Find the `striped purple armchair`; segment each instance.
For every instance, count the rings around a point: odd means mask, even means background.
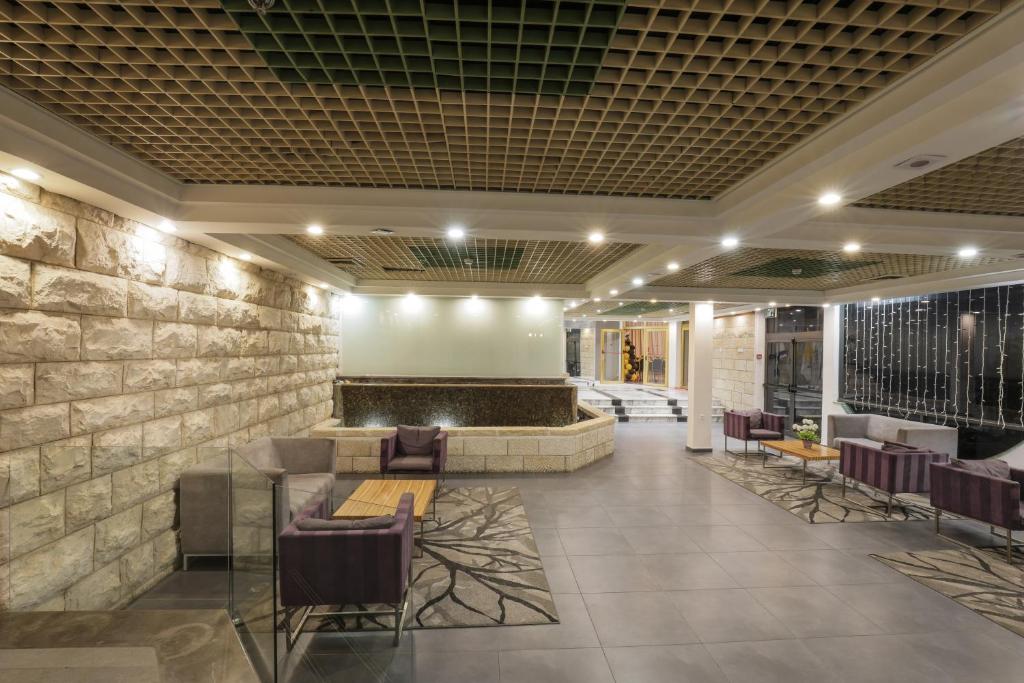
[[[990,476],[984,472],[958,467],[953,464],[932,464],[930,468],[931,486],[930,499],[935,511],[935,532],[940,535],[940,518],[942,510],[989,524],[991,533],[995,534],[995,527],[1005,528],[1007,562],[1013,563],[1013,544],[1012,531],[1024,531],[1024,505],[1021,498],[1021,488],[1024,483],[1024,470],[1005,468],[1007,479],[1000,476]]]
[[[398,645],[408,608],[411,579],[414,520],[412,493],[405,493],[400,499],[393,516],[350,522],[325,519],[331,513],[323,501],[304,509],[279,536],[279,566],[280,602],[284,610],[283,621],[289,649],[293,646],[309,617],[394,616],[394,644]],[[388,604],[392,610],[380,611],[355,610],[314,612],[316,605],[338,606]],[[302,612],[298,625],[291,629],[292,616],[298,611]],[[388,526],[373,524],[379,519]]]
[[[439,427],[415,427],[399,425],[394,433],[381,439],[380,460],[380,470],[382,475],[417,474],[432,474],[441,481],[444,477],[447,455],[447,443],[448,433]]]
[[[725,438],[726,451],[735,455],[756,455],[761,453],[760,442],[764,440],[782,440],[784,436],[786,416],[764,412],[757,409],[739,411],[733,410],[724,411],[723,426],[723,431]],[[744,441],[744,451],[731,451],[728,447],[728,441],[730,437]],[[758,442],[758,451],[749,451],[748,446],[749,441]]]
[[[947,463],[950,455],[917,448],[913,446],[888,442],[880,449],[843,440],[840,444],[839,472],[842,476],[842,496],[846,498],[847,478],[887,493],[888,497],[886,516],[890,517],[892,512],[894,494],[928,492],[930,488],[929,466],[933,463]]]

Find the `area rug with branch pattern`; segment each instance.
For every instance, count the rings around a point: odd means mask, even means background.
[[[788,458],[782,461],[774,455],[768,456],[770,468],[763,468],[761,456],[736,456],[715,454],[693,457],[692,461],[701,465],[810,523],[873,522],[927,519],[931,514],[927,499],[920,496],[904,495],[894,504],[891,519],[885,516],[886,504],[879,493],[877,498],[856,487],[851,480],[844,499],[840,482],[834,466],[815,463],[809,464],[806,483],[803,480],[800,461]],[[784,468],[783,463],[793,465]]]
[[[558,616],[533,535],[517,488],[466,487],[442,490],[438,495],[435,520],[424,522],[423,557],[413,558],[413,585],[411,605],[405,628],[433,628],[544,624],[558,623]],[[368,618],[324,621],[318,630],[371,630],[392,628],[393,617]]]
[[[955,549],[877,554],[872,557],[910,578],[926,586],[1019,635],[1024,636],[1024,572],[1017,564],[1011,565],[1003,559],[1001,549],[965,549]],[[1015,563],[1020,563],[1024,558],[1015,551]]]

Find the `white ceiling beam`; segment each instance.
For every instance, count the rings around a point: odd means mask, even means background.
[[[637,300],[655,299],[659,301],[712,301],[716,303],[753,304],[765,306],[774,301],[780,306],[788,304],[820,304],[826,301],[825,292],[812,290],[753,289],[702,287],[643,287],[630,292],[630,298]]]
[[[220,250],[231,255],[232,249],[243,251],[275,264],[282,270],[317,287],[322,283],[345,292],[351,291],[356,284],[356,278],[340,268],[300,247],[284,237],[267,235],[214,234],[209,237],[224,245]]]

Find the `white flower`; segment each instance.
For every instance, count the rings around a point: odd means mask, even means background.
[[[799,431],[801,428],[802,427],[798,424],[794,424],[793,423],[792,428],[795,431]]]

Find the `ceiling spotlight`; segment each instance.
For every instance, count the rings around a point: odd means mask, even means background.
[[[319,288],[324,289],[328,289],[329,287],[328,283],[320,282],[318,285]]]
[[[599,244],[605,240],[604,234],[598,231],[594,231],[588,234],[588,241],[594,244]]]
[[[670,308],[668,309],[670,313],[674,312],[674,308]]]
[[[574,300],[569,302],[569,306],[572,308],[574,308],[579,304]]]
[[[11,171],[11,175],[26,181],[34,182],[41,179],[41,175],[35,171],[27,168],[16,168]]]
[[[460,225],[454,225],[447,229],[447,233],[448,238],[453,239],[461,239],[465,237],[465,232],[464,228]]]
[[[657,299],[650,299],[649,303],[654,304],[656,304],[657,303]]]
[[[760,312],[762,309],[759,307],[757,307],[753,310],[756,312]]]
[[[634,277],[632,280],[632,284],[635,286],[639,286],[643,284],[643,279],[640,277]]]
[[[598,314],[602,313],[602,310],[601,309],[597,309],[596,312]]]
[[[768,303],[769,307],[776,307],[777,305],[778,304],[774,301],[771,301]]]
[[[174,233],[177,229],[173,222],[165,219],[157,226],[160,231],[167,233]]]
[[[827,303],[823,303],[822,306],[824,308],[828,308],[832,305],[830,303],[826,302]]]
[[[478,295],[476,294],[472,294],[470,298],[470,299],[475,301],[479,299]]]
[[[594,296],[593,301],[597,303],[601,302],[601,297],[595,297]]]
[[[667,264],[667,268],[670,272],[674,272],[679,270],[680,267],[678,263],[673,261]]]
[[[242,252],[244,253],[240,254],[239,258],[244,261],[251,261],[253,257],[252,256],[252,255],[246,252]]]
[[[838,204],[842,201],[842,196],[835,192],[826,192],[819,197],[818,202],[821,206],[834,206]]]
[[[977,256],[979,252],[978,248],[968,246],[962,248],[958,251],[958,255],[962,258],[971,258]]]
[[[307,226],[306,231],[307,233],[313,235],[322,235],[324,231],[322,227],[315,224]]]
[[[849,242],[843,245],[843,251],[847,253],[854,253],[860,251],[861,247],[860,243],[853,242]]]
[[[736,237],[726,237],[721,240],[721,245],[726,248],[732,248],[738,245],[739,241]]]
[[[879,297],[875,296],[877,297],[872,297],[871,300],[873,302],[878,302],[880,301],[880,297]]]
[[[610,289],[609,292],[611,296],[615,296],[618,294],[618,290],[616,289]]]

